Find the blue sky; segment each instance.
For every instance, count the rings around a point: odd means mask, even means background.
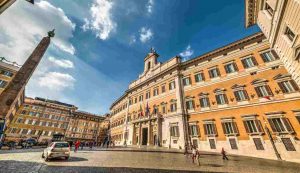
[[[0,16],[0,55],[22,64],[42,37],[52,28],[56,28],[56,35],[37,69],[26,87],[26,94],[31,97],[43,97],[77,105],[82,110],[100,114],[107,113],[112,102],[124,93],[130,82],[136,79],[143,69],[143,60],[152,45],[160,55],[159,61],[163,62],[177,55],[181,55],[185,61],[259,31],[257,26],[248,29],[244,28],[244,1],[236,0],[225,1],[221,0],[215,1],[185,0],[66,0],[36,0],[35,6],[23,1],[18,1]]]

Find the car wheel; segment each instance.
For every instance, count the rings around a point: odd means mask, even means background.
[[[43,151],[42,156],[42,158],[45,158],[44,153]]]
[[[44,155],[44,158],[46,162],[49,161],[49,160],[47,153],[45,157]]]

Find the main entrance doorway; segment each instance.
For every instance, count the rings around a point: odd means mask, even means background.
[[[148,128],[143,128],[142,131],[142,145],[147,145],[148,139]]]

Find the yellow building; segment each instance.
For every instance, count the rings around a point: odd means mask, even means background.
[[[245,22],[247,28],[255,24],[257,24],[267,38],[270,43],[270,47],[276,51],[287,70],[291,74],[293,79],[300,85],[300,41],[299,37],[300,31],[300,17],[299,13],[300,9],[300,4],[299,0],[245,0]]]
[[[68,141],[72,141],[74,142],[78,140],[82,142],[95,142],[97,145],[104,142],[104,139],[106,135],[105,133],[107,128],[108,128],[107,123],[107,121],[105,117],[97,115],[82,111],[74,111],[72,117],[70,120],[68,128],[66,133],[66,137]]]
[[[15,141],[17,142],[23,139],[33,138],[40,142],[46,143],[52,140],[53,134],[58,134],[65,135],[69,122],[72,116],[72,112],[78,108],[73,105],[68,104],[52,100],[45,99],[36,97],[35,99],[31,98],[25,98],[24,102],[18,110],[12,121],[9,125],[5,132],[5,141]]]
[[[223,148],[229,153],[234,154],[274,159],[279,158],[286,160],[299,161],[300,151],[299,139],[300,123],[300,95],[298,87],[287,71],[274,50],[270,48],[270,44],[263,33],[257,33],[182,63],[179,57],[175,57],[164,63],[157,62],[158,55],[153,49],[145,58],[145,69],[138,79],[132,82],[125,94],[113,103],[111,107],[110,130],[111,140],[117,145],[154,145],[172,148],[182,148],[186,145],[191,144],[196,145],[200,150],[218,152]]]

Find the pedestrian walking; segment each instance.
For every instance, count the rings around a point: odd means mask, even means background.
[[[76,141],[75,143],[75,147],[74,152],[77,152],[80,145],[80,141]]]
[[[197,155],[197,150],[195,146],[192,146],[192,158],[193,164],[195,160]]]
[[[229,160],[226,154],[226,152],[222,146],[221,155],[222,153],[222,159],[224,160],[226,160],[224,159]]]

